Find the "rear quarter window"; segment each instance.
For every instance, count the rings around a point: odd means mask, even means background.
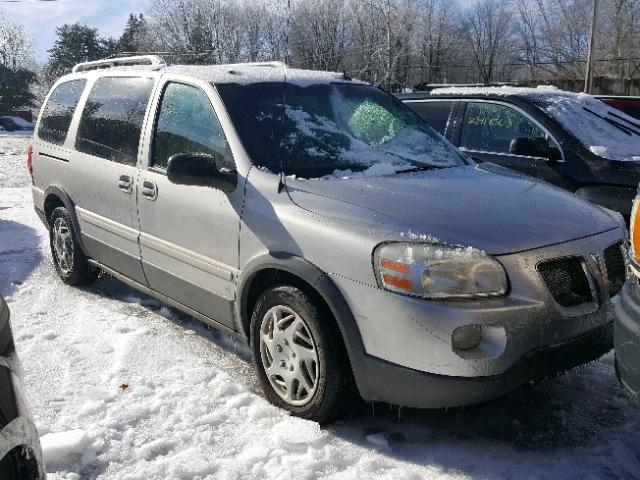
[[[59,84],[52,92],[42,112],[39,126],[37,134],[41,140],[55,144],[62,145],[65,141],[71,121],[81,95],[86,84],[86,79],[78,79]]]
[[[105,77],[97,80],[92,88],[85,105],[81,118],[76,141],[76,149],[81,152],[119,163],[131,165],[136,164],[140,136],[145,114],[154,83],[153,79],[148,78],[118,77]]]
[[[423,102],[407,102],[406,104],[435,130],[444,135],[452,107],[454,103],[453,101],[427,101]]]

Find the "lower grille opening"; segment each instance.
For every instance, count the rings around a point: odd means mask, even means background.
[[[552,296],[557,303],[564,307],[574,307],[595,301],[593,292],[587,274],[586,267],[582,258],[578,257],[566,257],[543,262],[537,267]]]
[[[607,271],[607,285],[610,297],[612,297],[619,293],[625,283],[626,277],[626,266],[621,242],[607,248],[604,252],[604,258]]]

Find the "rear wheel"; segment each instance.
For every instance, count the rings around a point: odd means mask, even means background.
[[[50,227],[50,244],[52,257],[57,273],[64,282],[70,285],[85,285],[94,281],[97,277],[98,271],[88,263],[87,258],[79,245],[75,231],[69,213],[65,207],[57,207],[52,213],[49,223]]]
[[[350,395],[340,395],[346,392],[346,384],[349,378],[346,358],[343,352],[341,339],[333,324],[304,292],[296,287],[283,285],[270,288],[259,299],[254,309],[251,322],[251,343],[253,356],[259,379],[267,399],[277,406],[285,409],[297,416],[322,423],[329,422],[341,414],[349,404]]]

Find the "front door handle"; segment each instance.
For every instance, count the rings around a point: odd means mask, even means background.
[[[127,193],[131,193],[132,189],[132,184],[131,177],[127,175],[121,175],[119,178],[118,184],[118,188],[124,192]]]
[[[150,200],[155,200],[157,197],[157,189],[156,185],[152,182],[147,180],[144,180],[142,186],[142,196],[147,199]]]

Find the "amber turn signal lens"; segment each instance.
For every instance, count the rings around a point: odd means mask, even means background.
[[[387,258],[382,258],[380,262],[380,266],[388,270],[389,270],[404,274],[408,274],[411,272],[411,268],[408,264],[391,260]]]
[[[406,279],[401,278],[393,275],[387,274],[383,274],[383,279],[386,284],[394,287],[400,289],[410,291],[413,289],[413,285],[411,281]]]

